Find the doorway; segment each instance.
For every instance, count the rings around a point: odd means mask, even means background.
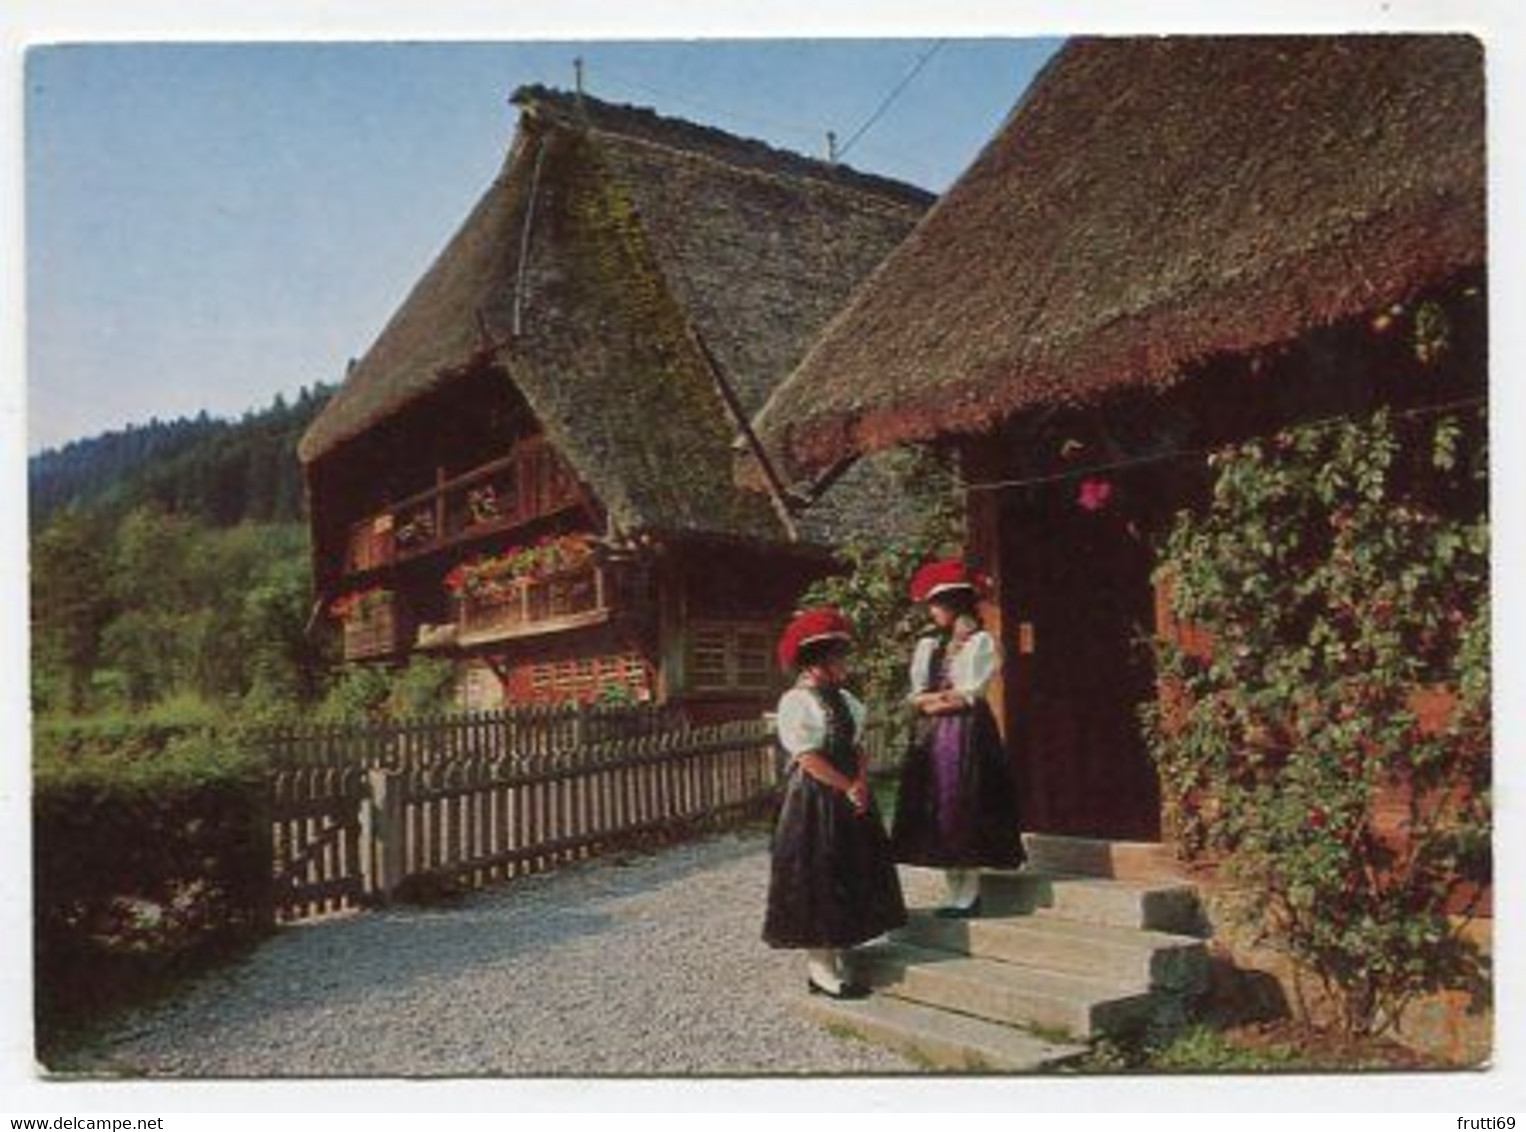
[[[1018,771],[1025,829],[1036,832],[1151,842],[1160,837],[1160,795],[1158,779],[1143,740],[1138,710],[1155,695],[1154,666],[1149,644],[1154,618],[1150,546],[1113,497],[1092,511],[1080,505],[1075,484],[1059,484],[1002,503],[1000,540],[1003,624],[1007,627],[1006,732]]]

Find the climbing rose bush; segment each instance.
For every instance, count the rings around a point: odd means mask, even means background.
[[[1172,833],[1187,856],[1213,859],[1252,893],[1256,928],[1322,988],[1343,1029],[1354,1035],[1379,1034],[1394,1027],[1414,996],[1441,988],[1483,985],[1485,960],[1460,935],[1477,894],[1490,880],[1489,570],[1484,420],[1416,416],[1400,420],[1382,412],[1368,421],[1299,428],[1223,451],[1212,460],[1212,497],[1201,509],[1179,515],[1167,539],[1161,570],[1177,620],[1198,630],[1159,645],[1160,701],[1146,709],[1146,730],[1158,765]]]

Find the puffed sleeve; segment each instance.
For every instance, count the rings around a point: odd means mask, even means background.
[[[864,734],[864,729],[867,717],[867,709],[864,703],[850,692],[844,691],[844,698],[854,725],[854,732],[855,740],[861,740]]]
[[[910,683],[911,689],[908,700],[928,689],[932,657],[937,644],[932,637],[921,637],[915,647],[910,667]]]
[[[989,633],[982,631],[971,636],[959,653],[951,675],[955,691],[966,698],[973,700],[984,696],[989,682],[1001,666],[996,643]]]
[[[779,704],[777,718],[778,737],[782,746],[793,756],[822,749],[826,736],[826,719],[815,697],[805,690],[796,688],[785,693]]]

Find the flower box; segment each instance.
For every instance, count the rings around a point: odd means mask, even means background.
[[[512,583],[487,589],[463,590],[458,596],[461,638],[480,639],[555,630],[590,623],[608,614],[603,571],[592,562],[542,577],[515,579]]]

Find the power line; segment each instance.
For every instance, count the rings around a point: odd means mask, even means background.
[[[819,130],[814,126],[792,121],[740,112],[714,102],[697,99],[639,81],[620,71],[599,63],[599,74],[613,78],[617,84],[663,98],[692,109],[722,114],[738,121],[785,130],[814,137],[819,136]],[[591,74],[590,81],[597,78]]]
[[[714,114],[756,127],[785,131],[792,135],[819,140],[823,135],[819,126],[737,110],[713,101],[683,94],[636,79],[626,72],[594,60],[597,64],[597,75],[591,64],[585,69],[584,79],[589,90],[596,86],[600,75],[615,86],[657,97],[691,110]],[[909,155],[896,146],[865,145],[858,148],[866,153],[879,155],[882,159],[904,162]],[[846,147],[838,148],[833,141],[829,145],[828,160],[835,161],[841,158]],[[850,141],[856,141],[872,123],[867,121]],[[924,181],[933,178],[924,168],[920,175]],[[803,145],[797,152],[811,156]],[[914,71],[903,83],[914,76]]]
[[[937,52],[946,44],[947,40],[940,39],[921,55],[903,78],[895,85],[862,125],[836,150],[835,157],[839,159],[843,158],[858,140],[875,124],[897,98],[916,77]]]
[[[1047,484],[1109,472],[1192,458],[1204,458],[1222,449],[1223,445],[1206,448],[1178,450],[1068,469],[1064,471],[1016,479],[964,484],[965,491],[1002,490]],[[1407,418],[1434,415],[1487,404],[1487,397],[1479,395],[1453,401],[1392,412],[1394,418]],[[1348,416],[1333,416],[1290,427],[1320,429],[1337,427],[1350,421]],[[1236,443],[1271,440],[1275,434],[1262,434]]]

